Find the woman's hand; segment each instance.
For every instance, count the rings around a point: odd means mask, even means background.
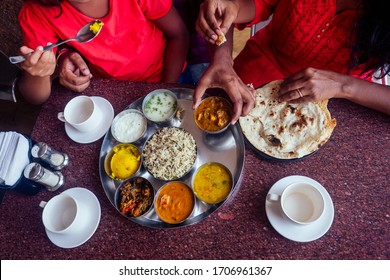
[[[201,5],[197,22],[196,29],[201,36],[205,38],[205,40],[214,45],[219,35],[226,34],[234,21],[236,20],[239,9],[236,2],[234,1],[209,0],[205,0],[203,4]]]
[[[356,103],[390,115],[390,86],[383,85],[330,71],[309,68],[293,75],[285,79],[280,90],[280,95],[278,99],[280,102],[287,101],[294,101],[298,102],[311,101],[318,101],[333,98],[344,98]]]
[[[54,53],[51,51],[44,51],[42,46],[37,47],[35,51],[31,49],[26,46],[22,46],[20,49],[20,53],[25,56],[26,60],[21,63],[21,68],[25,71],[32,76],[37,77],[50,77],[54,73],[56,65],[56,61]],[[50,43],[47,44],[50,45]]]
[[[255,98],[255,90],[249,86],[245,85],[235,72],[231,63],[218,62],[220,63],[211,63],[203,75],[196,88],[194,94],[194,109],[198,106],[207,88],[221,88],[225,90],[234,104],[234,111],[231,123],[235,124],[239,117],[247,115],[254,106]]]
[[[339,73],[311,68],[306,69],[296,73],[291,76],[286,78],[282,84],[280,91],[278,100],[281,102],[288,101],[292,101],[296,100],[298,102],[311,101],[315,101],[315,102],[332,98],[343,98],[344,86],[348,77]]]
[[[77,92],[81,92],[85,90],[89,86],[92,76],[88,67],[86,63],[81,56],[81,55],[75,52],[72,52],[63,54],[60,58],[59,67],[59,80],[60,84],[73,91]]]

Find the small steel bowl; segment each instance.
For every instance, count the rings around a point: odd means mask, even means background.
[[[147,120],[143,114],[143,113],[135,109],[126,109],[118,114],[114,119],[111,125],[111,133],[115,140],[121,143],[132,143],[137,141],[143,137],[147,129]]]
[[[141,153],[135,145],[131,144],[118,144],[111,149],[107,154],[105,158],[104,164],[104,168],[107,175],[111,178],[115,180],[122,181],[132,177],[139,172],[142,164],[142,158]],[[115,154],[123,149],[130,149],[128,153],[134,152],[135,156],[138,156],[138,162],[135,166],[133,162],[126,163],[122,163],[121,170],[116,170],[112,170],[111,166],[111,162]],[[130,168],[132,172],[127,172]],[[129,157],[133,156],[129,153]],[[125,154],[121,156],[125,157]],[[123,172],[125,174],[119,174]],[[121,171],[117,173],[116,171]],[[122,158],[125,159],[127,158]]]
[[[143,99],[142,106],[142,111],[144,115],[149,121],[157,123],[164,123],[169,121],[175,116],[178,106],[178,102],[177,97],[172,91],[165,89],[158,89],[151,92]]]
[[[223,201],[228,197],[232,190],[234,182],[232,173],[226,166],[221,163],[217,162],[207,162],[199,167],[196,171],[192,179],[192,186],[195,196],[202,201],[208,204],[215,204],[219,203]]]
[[[179,181],[172,181],[163,185],[158,191],[155,197],[154,205],[154,209],[160,219],[164,222],[171,224],[178,224],[183,222],[190,217],[194,210],[195,204],[195,198],[194,194],[192,190],[188,185],[183,182]]]
[[[232,105],[224,98],[216,96],[212,96],[204,99],[197,107],[194,112],[194,120],[199,129],[207,133],[214,134],[220,133],[226,130],[229,126],[232,118],[233,112]]]
[[[133,177],[122,182],[122,183],[116,190],[114,198],[116,208],[120,213],[126,217],[131,218],[136,218],[141,217],[145,215],[152,209],[154,201],[155,195],[155,191],[151,183],[146,179],[142,177]]]

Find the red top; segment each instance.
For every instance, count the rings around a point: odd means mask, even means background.
[[[235,69],[242,80],[246,83],[252,83],[256,88],[271,81],[281,79],[294,73],[309,67],[334,71],[346,74],[351,52],[351,35],[358,15],[356,10],[344,10],[336,15],[336,0],[255,0],[256,10],[255,18],[248,26],[266,20],[274,12],[273,17],[269,25],[257,32],[248,42],[244,49],[235,60]],[[358,73],[358,70],[351,73]]]
[[[156,27],[152,20],[160,18],[167,14],[172,4],[171,0],[110,0],[110,10],[106,16],[99,19],[105,24],[97,37],[88,43],[81,43],[74,41],[67,44],[77,50],[89,63],[90,70],[94,76],[124,80],[156,82],[161,81],[163,73],[163,62],[166,40],[162,31]],[[24,44],[33,49],[40,45],[45,46],[47,42],[54,43],[61,39],[74,38],[81,27],[95,19],[82,14],[66,1],[61,3],[62,11],[61,16],[59,7],[45,7],[28,1],[23,7],[19,15],[19,21],[23,32]]]

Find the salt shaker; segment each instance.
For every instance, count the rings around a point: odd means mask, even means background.
[[[55,191],[62,186],[63,186],[64,182],[64,177],[62,173],[58,171],[53,172],[43,167],[38,163],[29,163],[25,168],[23,173],[25,178],[32,180],[41,184],[45,186],[47,190],[51,191]]]
[[[50,165],[53,169],[58,170],[60,170],[69,164],[69,158],[67,154],[56,151],[45,143],[41,142],[39,142],[32,147],[31,152],[32,156],[35,158],[41,159]]]

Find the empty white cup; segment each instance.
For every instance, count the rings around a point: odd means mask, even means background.
[[[100,110],[92,98],[84,95],[80,95],[70,100],[65,107],[64,111],[57,114],[58,119],[69,124],[77,130],[81,132],[88,132],[94,130],[102,119]]]
[[[71,234],[76,232],[82,229],[86,219],[87,212],[83,204],[78,201],[72,197],[63,193],[52,198],[47,202],[41,201],[40,205],[43,209],[42,218],[43,223],[46,229],[54,233],[61,234]]]
[[[271,202],[280,203],[281,208],[283,213],[287,218],[296,223],[301,224],[309,224],[314,222],[319,219],[322,215],[325,207],[324,198],[321,192],[314,186],[308,183],[298,182],[299,183],[294,183],[286,187],[282,194],[280,195],[272,193],[268,194],[267,200]]]

